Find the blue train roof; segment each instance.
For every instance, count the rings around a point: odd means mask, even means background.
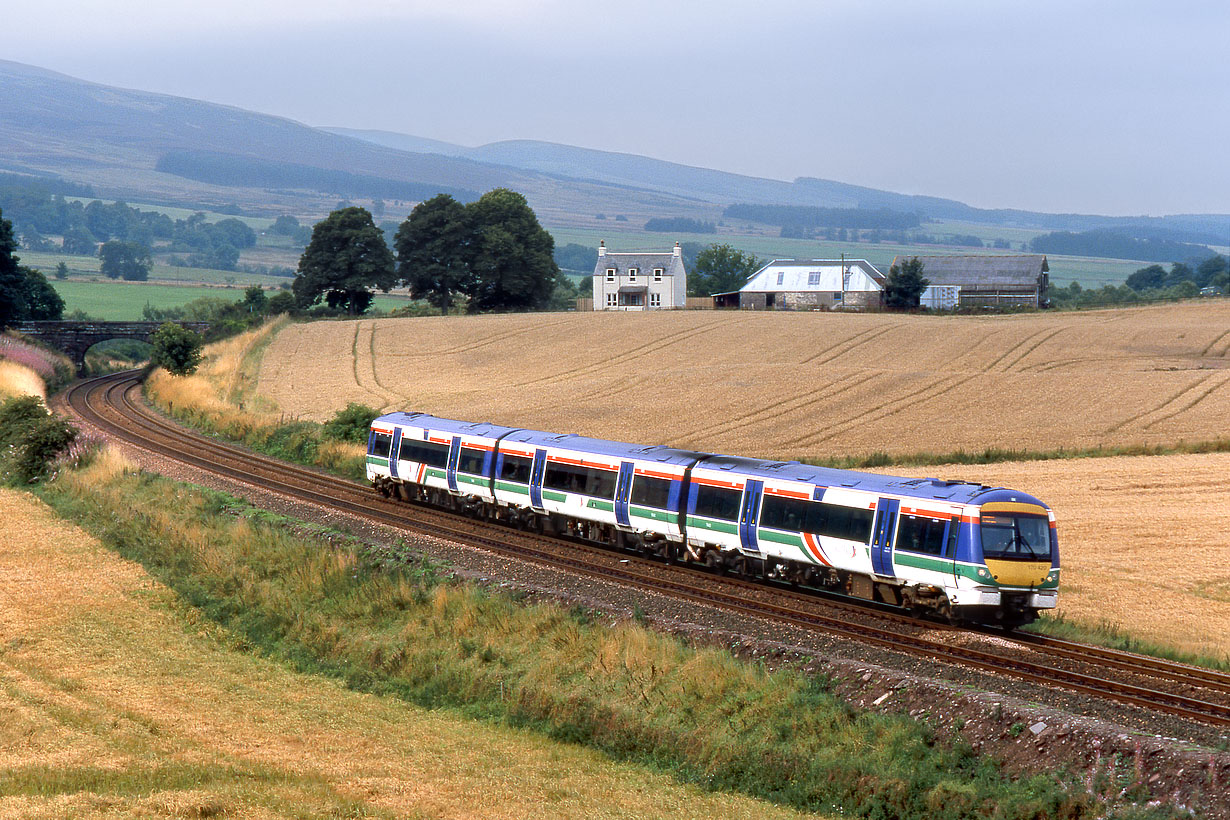
[[[442,418],[423,413],[394,412],[379,417],[374,421],[402,425],[406,425],[426,428],[455,435],[469,435],[496,438],[519,429],[485,422],[468,422]]]
[[[843,487],[870,492],[938,500],[961,504],[1009,499],[1046,506],[1034,497],[1023,493],[962,481],[950,481],[934,478],[910,478],[808,465],[795,461],[777,461],[699,452],[658,445],[642,445],[599,439],[572,434],[562,434],[508,427],[489,423],[464,422],[418,413],[395,412],[379,417],[378,421],[429,428],[440,432],[484,436],[539,447],[555,447],[612,458],[651,461],[683,467],[694,465],[710,469],[725,470],[744,476],[804,482],[830,487]]]

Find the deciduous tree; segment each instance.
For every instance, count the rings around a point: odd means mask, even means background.
[[[754,255],[735,248],[727,243],[708,245],[697,254],[695,265],[688,272],[688,294],[694,296],[708,296],[713,294],[739,290],[747,280],[763,264]]]
[[[200,363],[202,356],[202,337],[195,332],[172,322],[167,322],[160,326],[150,337],[152,347],[150,363],[162,367],[175,376],[183,376],[193,373]]]
[[[474,279],[468,311],[543,309],[549,303],[560,273],[553,257],[554,239],[539,223],[535,214],[521,194],[505,188],[498,188],[488,192],[466,208],[472,220],[471,269]]]
[[[128,281],[144,281],[148,279],[152,258],[151,250],[148,246],[135,242],[112,240],[102,244],[98,253],[101,260],[100,271],[109,278],[114,279],[121,278]]]
[[[388,292],[396,282],[393,255],[368,211],[360,207],[345,207],[332,213],[314,227],[311,240],[301,258],[293,289],[297,306],[306,309],[323,299],[332,308],[343,308],[351,315],[361,315],[371,303],[373,287]]]
[[[409,286],[415,298],[421,298],[448,314],[457,294],[473,293],[474,279],[469,262],[472,238],[472,224],[466,207],[447,194],[441,194],[417,205],[397,230],[395,240],[399,278]]]

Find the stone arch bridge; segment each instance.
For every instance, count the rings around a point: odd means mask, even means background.
[[[27,321],[18,323],[13,327],[16,331],[63,351],[72,359],[79,374],[84,369],[85,355],[89,348],[101,342],[113,339],[135,339],[148,342],[151,336],[164,322],[154,321],[110,322],[94,321]],[[205,335],[211,327],[209,322],[177,321],[173,323]]]

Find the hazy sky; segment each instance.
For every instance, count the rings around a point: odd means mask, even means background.
[[[4,57],[106,84],[209,100],[320,125],[391,130],[469,145],[508,139],[541,139],[780,179],[813,176],[896,191],[956,198],[976,206],[1115,214],[1230,213],[1230,2],[1031,0],[865,0],[681,0],[519,0],[217,0],[189,5],[157,0],[29,0],[5,10]]]

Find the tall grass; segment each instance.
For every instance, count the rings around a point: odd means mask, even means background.
[[[6,361],[25,368],[35,373],[44,382],[44,396],[47,390],[53,391],[72,380],[75,374],[75,368],[71,361],[64,355],[50,350],[26,339],[6,332],[0,335],[0,361]]]
[[[46,399],[46,388],[45,383],[38,373],[29,368],[6,359],[0,359],[0,398],[6,397],[31,395]]]
[[[254,329],[208,346],[201,367],[191,376],[176,377],[161,369],[155,370],[146,381],[146,394],[155,406],[196,429],[244,444],[257,451],[296,462],[310,464],[359,481],[364,478],[365,448],[361,445],[330,440],[322,432],[322,425],[308,421],[286,421],[267,402],[256,395],[255,388],[260,354],[276,333],[289,322],[285,317],[278,317]]]
[[[126,557],[137,561],[246,645],[307,670],[338,676],[353,688],[400,697],[419,704],[536,730],[554,738],[592,746],[620,759],[655,767],[708,789],[742,792],[801,808],[872,817],[918,818],[1135,816],[1136,807],[1116,796],[1126,782],[1095,794],[1056,775],[1013,779],[963,745],[939,742],[924,726],[900,716],[855,712],[831,694],[824,679],[793,668],[772,671],[717,649],[695,648],[631,622],[606,624],[551,604],[526,605],[507,595],[444,580],[436,568],[396,550],[381,550],[247,507],[232,498],[134,471],[121,460],[108,454],[80,471],[67,473],[40,491],[47,501]]]

